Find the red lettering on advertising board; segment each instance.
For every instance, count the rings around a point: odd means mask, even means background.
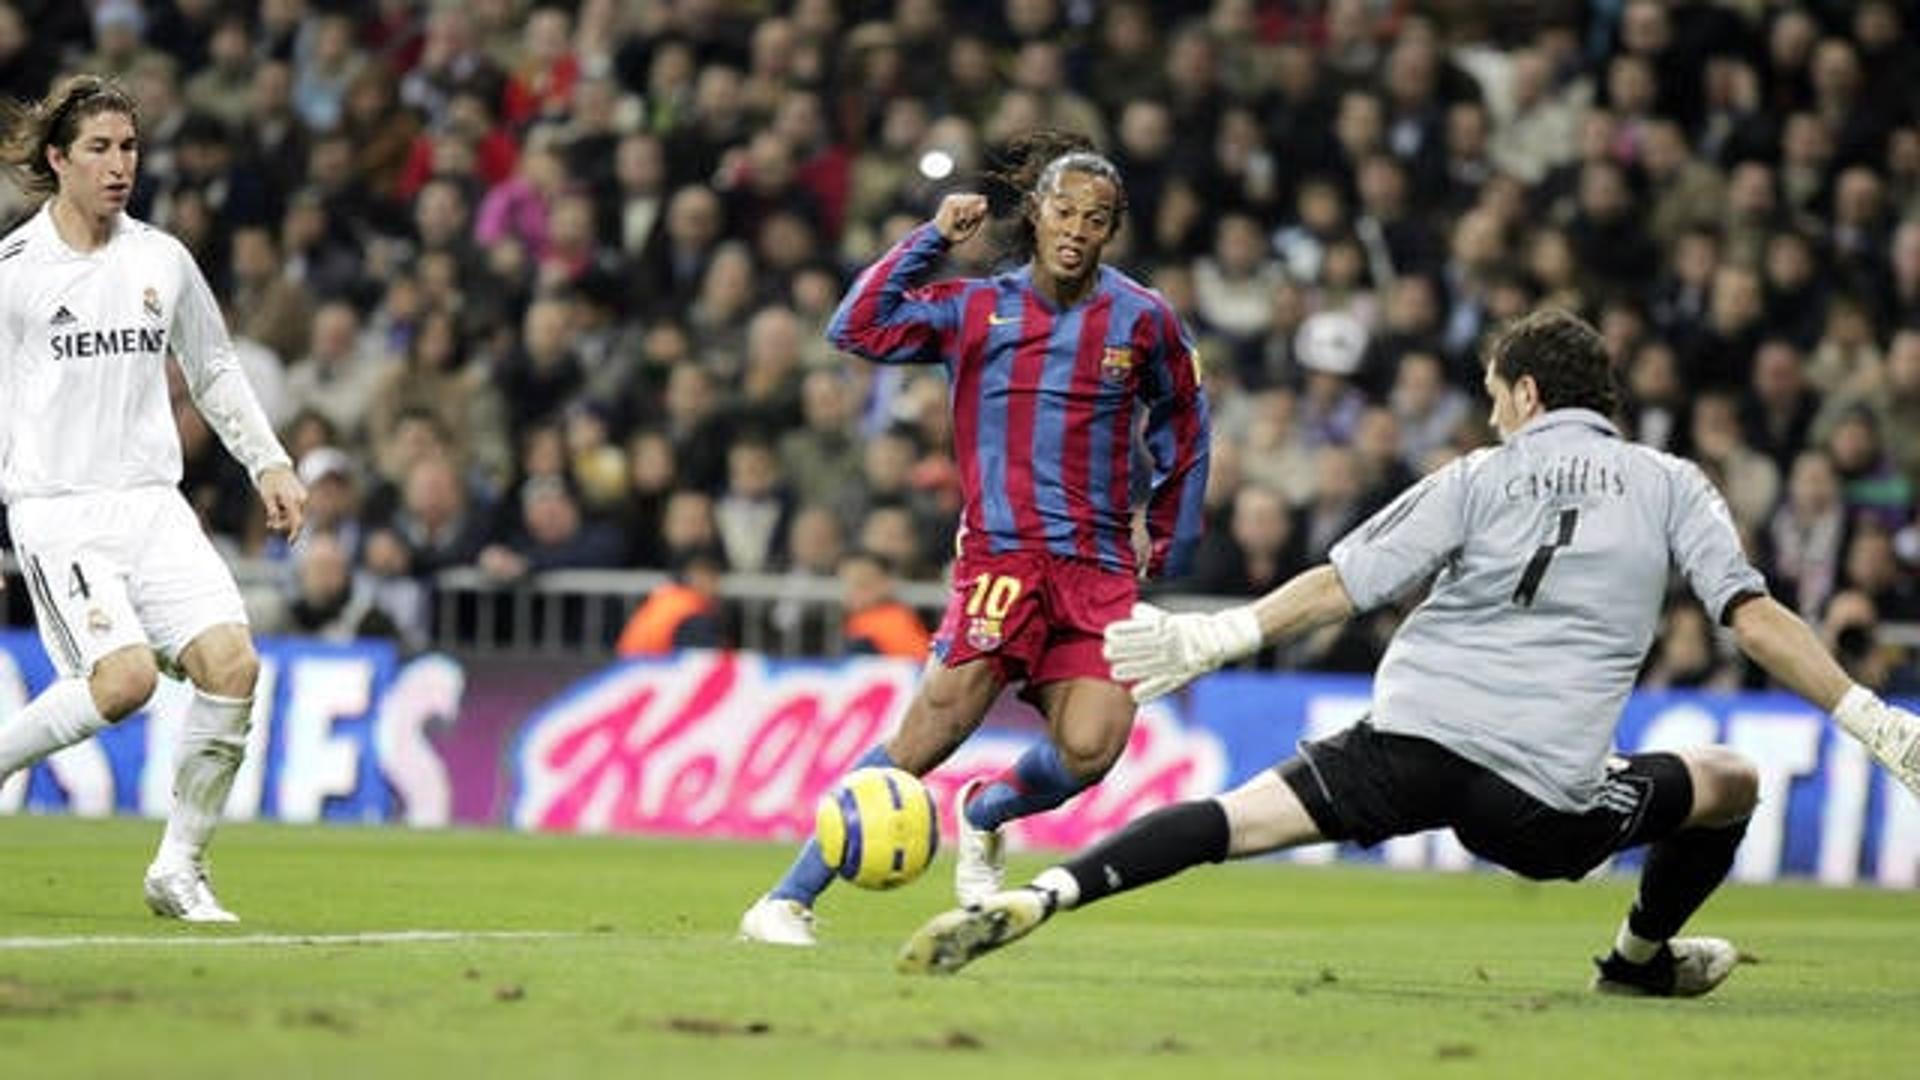
[[[534,721],[534,730],[522,745],[515,820],[532,828],[564,831],[593,830],[766,839],[801,837],[811,831],[814,803],[865,751],[888,734],[912,689],[911,671],[885,662],[772,672],[757,658],[734,654],[693,654],[666,665],[637,665],[611,688],[602,682],[563,700]],[[1055,811],[1016,823],[1013,836],[1026,846],[1076,847],[1155,807],[1217,789],[1224,775],[1224,754],[1210,735],[1189,731],[1158,711],[1136,725],[1122,760],[1104,782]],[[974,775],[998,775],[1039,733],[987,729],[927,780],[944,810],[961,784]]]

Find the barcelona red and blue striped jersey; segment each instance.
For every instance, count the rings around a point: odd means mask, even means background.
[[[828,336],[835,346],[881,363],[943,363],[950,378],[955,451],[963,486],[962,547],[972,551],[1042,550],[1130,573],[1136,568],[1131,533],[1135,433],[1142,428],[1152,477],[1145,513],[1154,576],[1184,573],[1200,536],[1209,457],[1209,416],[1191,343],[1166,299],[1117,270],[1102,265],[1096,286],[1075,306],[1061,311],[1032,286],[1030,267],[990,277],[924,283],[949,246],[930,222],[917,227],[860,276],[829,322]]]

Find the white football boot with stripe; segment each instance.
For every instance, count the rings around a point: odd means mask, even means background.
[[[977,777],[961,787],[954,802],[958,836],[955,872],[955,892],[958,903],[964,908],[976,907],[1003,890],[1005,876],[1005,851],[1004,838],[999,830],[980,829],[973,826],[966,815],[966,807],[977,792],[989,782],[986,778]]]
[[[811,909],[797,901],[765,895],[758,899],[741,917],[738,932],[738,941],[800,947],[811,947],[817,944],[814,927],[814,916]]]
[[[222,906],[212,890],[207,870],[204,865],[182,863],[173,866],[151,865],[146,874],[144,884],[145,899],[153,914],[192,923],[238,923],[240,918]]]

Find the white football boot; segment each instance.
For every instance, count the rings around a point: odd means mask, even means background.
[[[814,916],[811,909],[795,900],[777,898],[767,895],[760,897],[743,915],[739,923],[738,940],[757,943],[803,947],[811,947],[817,944],[814,927]]]
[[[1647,964],[1613,963],[1615,956],[1601,962],[1592,987],[1602,993],[1636,996],[1696,997],[1709,993],[1727,979],[1739,961],[1738,949],[1725,939],[1706,937],[1670,939],[1663,951]]]
[[[990,781],[977,777],[962,786],[956,797],[954,813],[958,832],[955,873],[955,896],[961,908],[977,907],[1003,889],[1005,874],[1005,845],[1001,831],[974,828],[966,816],[966,806],[976,792]]]
[[[949,911],[933,918],[914,933],[898,955],[896,970],[910,974],[952,974],[978,957],[1018,940],[1042,924],[1051,914],[1049,895],[1036,889],[1024,888],[993,894],[974,906]]]
[[[149,867],[145,877],[144,888],[146,902],[155,915],[172,918],[191,923],[238,923],[240,918],[222,906],[212,890],[206,867],[186,862],[166,867],[156,863]]]

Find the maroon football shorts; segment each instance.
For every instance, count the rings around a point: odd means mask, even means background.
[[[1031,550],[998,554],[962,552],[954,565],[953,592],[934,643],[934,652],[948,668],[983,658],[992,662],[1003,681],[1026,681],[1030,687],[1073,678],[1111,679],[1109,668],[1101,654],[1102,632],[1109,623],[1127,617],[1138,595],[1134,576],[1084,561]]]

